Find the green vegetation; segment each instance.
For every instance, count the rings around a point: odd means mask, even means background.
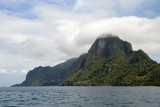
[[[160,66],[156,62],[151,59],[141,50],[137,51],[136,51],[131,55],[126,55],[124,51],[122,51],[112,57],[108,59],[104,57],[103,58],[101,57],[94,58],[91,63],[86,69],[82,69],[78,71],[73,75],[69,78],[65,80],[62,84],[63,85],[97,85],[99,86],[104,85],[129,86],[142,86],[140,85],[147,86],[159,86],[160,84]]]

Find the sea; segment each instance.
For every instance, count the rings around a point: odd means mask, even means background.
[[[43,86],[39,87],[1,87],[0,90],[0,107],[160,107],[160,87],[144,86],[132,87],[134,86],[82,86]]]

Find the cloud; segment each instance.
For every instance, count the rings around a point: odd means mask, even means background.
[[[6,69],[0,69],[0,86],[10,86],[14,84],[21,83],[19,82],[24,81],[26,74],[25,76],[25,71],[21,72],[15,71],[16,70],[8,71],[4,70]]]
[[[115,34],[119,36],[123,39],[129,41],[134,45],[134,49],[143,48],[146,52],[154,54],[155,53],[159,53],[159,50],[154,48],[152,48],[152,46],[157,47],[160,42],[159,39],[160,38],[159,35],[160,33],[158,29],[159,21],[160,21],[159,17],[158,17],[154,19],[141,18],[132,16],[130,17],[124,17],[110,18],[101,20],[93,21],[95,22],[85,24],[81,30],[81,33],[74,39],[77,41],[77,45],[85,45],[93,43],[93,42],[100,34],[107,33],[111,33]],[[149,47],[147,46],[150,45]],[[146,48],[147,47],[149,48]]]
[[[145,8],[149,6],[156,3],[156,1],[144,0],[99,0],[101,1],[93,0],[74,0],[71,2],[63,0],[57,1],[48,0],[45,2],[41,0],[36,0],[31,4],[25,1],[11,0],[13,4],[11,5],[18,5],[17,2],[22,3],[27,3],[31,6],[22,12],[13,9],[9,10],[4,8],[0,10],[0,51],[0,68],[5,68],[0,70],[0,73],[6,75],[2,77],[10,78],[7,77],[8,74],[13,74],[16,78],[20,77],[19,81],[23,81],[27,72],[35,67],[40,65],[47,66],[47,65],[52,66],[58,63],[66,60],[73,57],[78,57],[81,53],[86,53],[96,38],[102,34],[107,33],[112,33],[119,36],[122,39],[131,42],[135,50],[142,49],[146,52],[152,56],[160,54],[159,45],[160,47],[160,32],[159,28],[160,22],[160,16],[158,15],[153,18],[138,17],[138,14],[141,14]],[[32,16],[32,15],[36,16],[32,19],[25,16]],[[10,79],[8,85],[14,82]],[[153,13],[152,9],[146,9],[148,10]],[[2,2],[9,3],[3,0]],[[17,79],[14,83],[18,81]]]
[[[44,57],[48,55],[53,55],[55,54],[55,50],[54,52],[55,48],[53,42],[53,41],[46,38],[38,38],[40,39],[34,38],[36,39],[27,39],[26,41],[19,43],[21,44],[15,44],[17,45],[16,48],[18,48],[22,50],[23,51],[19,53],[25,55],[26,53],[26,56],[35,57]]]
[[[7,73],[5,69],[0,69],[0,74],[4,74]]]
[[[145,4],[144,3],[149,1],[147,0],[128,0],[130,1],[126,0],[117,0],[117,1],[119,5],[122,9],[128,9],[125,11],[135,11],[133,10],[137,9],[137,6],[138,8],[141,4]]]
[[[99,10],[104,10],[102,9],[108,10],[112,10],[112,9],[115,5],[115,1],[113,0],[99,0],[101,1],[93,0],[86,0],[88,1],[82,0],[77,0],[77,1],[73,9],[73,11],[80,12],[88,12],[86,13],[90,12],[95,11],[98,9]]]
[[[25,74],[29,73],[28,72],[28,70],[22,70],[21,72]]]
[[[28,70],[23,70],[25,69],[21,70],[21,72],[15,70],[9,71],[8,71],[4,69],[0,69],[0,74],[3,75],[13,75],[17,74],[20,75],[27,74]]]
[[[0,45],[4,48],[2,51],[4,50],[13,54],[21,55],[29,58],[33,58],[35,60],[40,57],[44,58],[48,58],[53,56],[58,59],[52,58],[51,59],[59,61],[68,59],[69,58],[77,56],[87,51],[96,38],[100,35],[104,33],[111,33],[116,34],[122,38],[122,39],[130,41],[133,45],[135,49],[142,48],[147,52],[153,54],[159,54],[160,51],[156,48],[159,46],[159,39],[158,35],[160,34],[159,29],[159,23],[160,19],[159,17],[152,19],[136,17],[137,16],[121,17],[108,17],[99,19],[95,14],[89,13],[85,18],[85,14],[81,14],[69,13],[59,9],[47,4],[40,5],[34,6],[32,10],[38,18],[33,20],[20,18],[15,16],[11,16],[4,13],[0,15],[3,27],[0,27],[0,31],[1,33],[0,37],[2,41]],[[84,6],[89,6],[91,1],[85,2],[83,0],[79,0],[73,9],[79,9]],[[93,7],[100,8],[103,4],[102,9],[104,9],[106,4],[99,3],[98,5],[95,0]],[[115,4],[112,0],[107,2],[111,7],[105,7],[107,8],[113,8]],[[118,4],[121,4],[125,8],[124,0],[120,0]],[[140,4],[145,1],[135,1],[134,5]],[[89,10],[95,10],[93,9],[88,7]],[[149,46],[151,48],[145,48]]]
[[[60,17],[60,16],[61,14],[64,18],[63,20],[59,20],[59,18],[55,19],[54,20],[54,15],[50,14],[49,15],[51,8],[46,8],[45,6],[45,11],[48,9],[48,13],[43,14],[43,11],[40,16],[48,16],[50,15],[50,18],[48,20],[51,20],[53,16],[54,21],[56,21],[56,24],[53,24],[56,31],[55,30],[56,37],[54,37],[55,41],[58,41],[57,46],[58,46],[57,50],[61,51],[62,53],[74,56],[74,50],[76,50],[80,53],[81,52],[86,52],[89,47],[100,34],[107,33],[111,33],[116,34],[122,38],[122,39],[130,41],[133,45],[135,50],[139,48],[143,49],[148,53],[155,54],[159,54],[160,51],[156,48],[159,44],[159,36],[158,36],[160,33],[158,29],[159,29],[159,21],[160,21],[159,17],[153,18],[155,19],[142,18],[134,16],[124,17],[115,17],[109,18],[111,17],[101,19],[97,19],[93,18],[90,17],[92,21],[84,22],[85,19],[81,19],[83,15],[78,18],[76,18],[76,14],[64,14],[60,12],[58,12],[60,15],[55,15]],[[41,17],[42,19],[47,20],[47,18],[48,17]],[[79,46],[81,46],[81,50],[78,49]],[[90,14],[91,17],[94,14]],[[71,19],[73,20],[71,22],[70,18]],[[75,17],[75,19],[71,18]]]
[[[151,0],[153,1],[149,0],[99,0],[101,1],[93,0],[77,0],[77,1],[73,9],[74,12],[83,13],[90,13],[94,14],[98,16],[102,16],[102,15],[106,16],[107,15],[108,17],[117,16],[124,16],[131,15],[135,14],[138,15],[142,14],[145,15],[151,14],[147,12],[148,10],[149,12],[150,8],[147,8],[151,5],[155,5],[155,3],[159,2],[156,0]],[[152,11],[153,14],[150,16],[154,16],[155,13],[153,13],[155,11],[150,10]],[[144,12],[145,10],[146,12]],[[103,11],[105,12],[102,12]]]

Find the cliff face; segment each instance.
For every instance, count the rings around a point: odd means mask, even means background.
[[[88,52],[88,56],[97,57],[95,56],[107,57],[109,58],[113,56],[122,50],[128,55],[132,53],[133,52],[131,44],[128,42],[121,40],[119,37],[110,35],[106,35],[104,36],[103,34],[103,37],[99,37],[93,44]]]

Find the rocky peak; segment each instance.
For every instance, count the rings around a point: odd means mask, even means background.
[[[132,45],[128,42],[122,40],[117,36],[110,34],[104,34],[102,35],[98,38],[96,40],[92,46],[91,47],[89,51],[88,50],[88,55],[91,56],[95,57],[96,56],[108,57],[109,58],[116,54],[120,51],[122,50],[128,55],[132,53],[133,52],[132,47]]]

